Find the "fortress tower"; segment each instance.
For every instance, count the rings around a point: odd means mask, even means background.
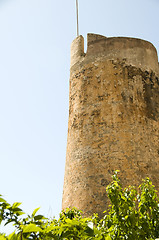
[[[68,134],[67,150],[63,196],[63,209],[70,207],[75,207],[82,210],[86,216],[98,212],[100,217],[107,206],[106,191],[106,186],[112,181],[111,177],[114,170],[120,170],[120,176],[123,186],[134,185],[140,185],[142,179],[148,176],[159,191],[159,67],[157,53],[155,47],[150,43],[140,39],[120,37],[107,38],[103,36],[92,34],[88,34],[86,55],[84,52],[84,40],[82,36],[77,37],[73,42],[71,48],[70,90],[69,97],[69,111]]]

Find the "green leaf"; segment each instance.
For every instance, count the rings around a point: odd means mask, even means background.
[[[13,211],[16,212],[22,211],[22,209],[17,207],[18,208],[13,208]]]
[[[52,231],[58,231],[60,227],[58,226],[50,225],[52,226],[48,226],[45,230],[46,233],[48,233]]]
[[[8,237],[8,240],[17,240],[17,234],[16,236],[15,232],[11,233]]]
[[[90,236],[94,236],[94,232],[93,229],[92,229],[89,227],[87,227],[85,231],[85,233],[86,233]]]
[[[42,229],[34,224],[30,223],[32,224],[27,225],[23,227],[23,233],[36,232],[42,232]]]
[[[44,219],[44,216],[42,215],[38,215],[34,217],[35,220],[39,220]]]
[[[111,240],[112,239],[108,234],[105,238],[105,240]]]
[[[6,200],[0,197],[0,202],[7,203]]]
[[[15,202],[14,204],[13,202],[12,208],[17,208],[22,204],[19,202]]]
[[[41,209],[39,208],[41,207],[37,208],[33,211],[32,216],[34,217],[39,209]]]
[[[0,240],[6,240],[7,238],[3,236],[0,236]]]

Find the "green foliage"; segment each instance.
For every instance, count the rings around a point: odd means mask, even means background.
[[[112,240],[113,239],[141,239],[139,240],[154,239],[159,237],[159,199],[157,195],[156,191],[148,177],[143,182],[141,186],[139,186],[139,194],[134,187],[130,186],[128,188],[122,189],[120,182],[117,176],[117,171],[113,177],[114,181],[107,187],[107,192],[111,202],[111,207],[109,212],[104,218],[104,225],[105,229],[107,228]]]
[[[145,179],[137,191],[134,187],[130,186],[127,188],[123,189],[118,178],[117,170],[113,176],[113,182],[109,185],[108,185],[106,190],[111,203],[109,209],[103,219],[99,219],[98,215],[96,214],[89,218],[82,217],[82,212],[75,209],[67,209],[61,212],[58,220],[54,219],[49,219],[41,215],[37,214],[39,208],[34,210],[31,216],[25,214],[20,207],[21,203],[17,202],[11,205],[0,196],[0,223],[4,222],[5,225],[12,223],[16,230],[11,234],[7,236],[4,234],[0,234],[0,240],[24,240],[28,239],[33,240],[53,240],[53,239],[57,240],[61,239],[78,240],[78,239],[89,240],[93,239],[100,240],[122,239],[137,240],[156,239],[159,235],[159,200],[156,191],[149,178]]]

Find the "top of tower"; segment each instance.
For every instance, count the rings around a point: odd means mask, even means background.
[[[150,42],[143,40],[135,38],[121,37],[112,37],[108,38],[104,36],[95,34],[90,34],[90,32],[87,36],[87,51],[88,52],[84,53],[84,40],[83,36],[79,36],[72,42],[71,49],[71,67],[75,68],[81,64],[85,64],[91,61],[106,59],[114,60],[118,59],[122,60],[124,59],[126,64],[131,65],[142,68],[146,70],[152,70],[158,74],[159,74],[159,68],[157,52],[154,46]]]

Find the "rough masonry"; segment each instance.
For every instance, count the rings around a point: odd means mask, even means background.
[[[82,210],[86,216],[96,212],[101,216],[107,205],[106,191],[106,187],[112,180],[111,176],[114,170],[120,170],[120,176],[123,186],[133,185],[137,186],[141,183],[142,179],[148,176],[159,191],[159,67],[157,53],[155,47],[150,43],[140,39],[119,37],[111,38],[93,34],[88,34],[86,55],[84,52],[84,40],[82,36],[77,37],[73,42],[71,48],[70,90],[69,97],[69,111],[68,134],[66,162],[63,195],[63,209],[70,207],[75,207]]]

